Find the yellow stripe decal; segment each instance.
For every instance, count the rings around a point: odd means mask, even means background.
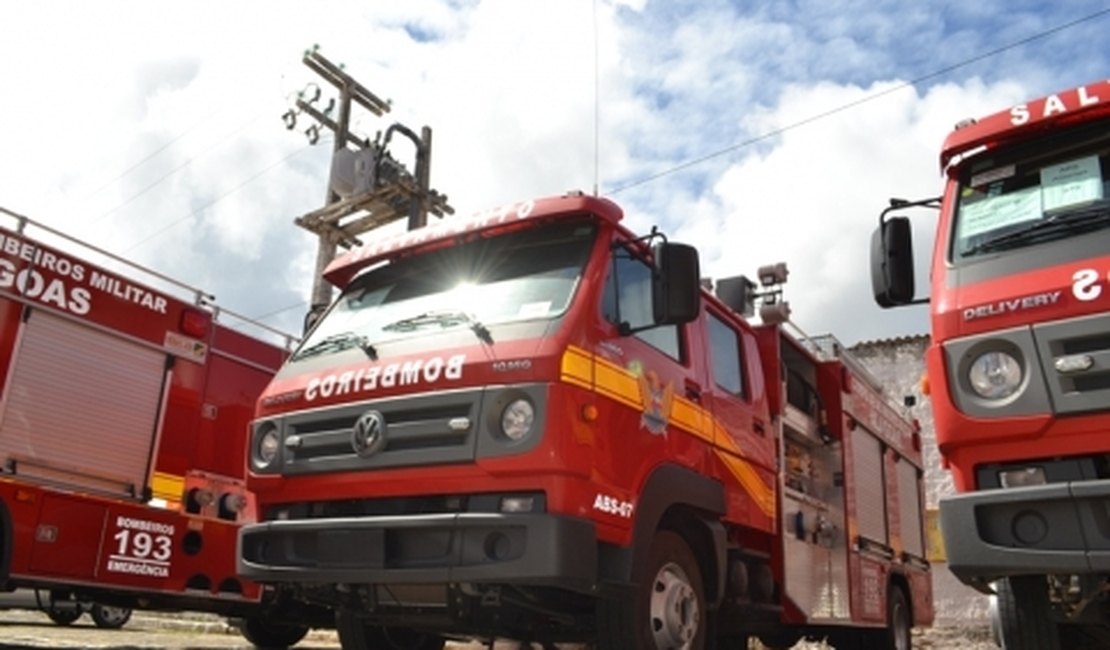
[[[592,355],[579,348],[568,346],[562,358],[561,367],[561,376],[563,381],[588,389],[593,389],[592,360]]]
[[[180,501],[183,495],[185,477],[161,472],[155,472],[152,478],[151,487],[153,497],[163,499],[169,501]]]
[[[767,515],[773,517],[776,509],[774,489],[764,482],[752,464],[744,458],[742,450],[723,425],[701,406],[684,397],[675,395],[671,402],[668,418],[671,424],[711,444],[723,445],[725,449],[715,449],[717,456],[752,497],[757,506]],[[645,402],[641,392],[640,380],[633,372],[576,346],[568,346],[561,360],[561,377],[564,382],[584,388],[634,409],[643,411]]]
[[[616,400],[632,408],[643,410],[644,401],[640,393],[639,380],[633,374],[611,362],[595,357],[595,374],[597,381],[596,389],[598,393]]]
[[[729,454],[717,448],[716,455],[752,497],[756,505],[769,517],[775,517],[776,506],[774,493],[762,480],[751,463],[740,457]]]
[[[693,402],[685,398],[676,396],[671,404],[670,420],[676,426],[710,443],[713,442],[710,420],[705,410]]]

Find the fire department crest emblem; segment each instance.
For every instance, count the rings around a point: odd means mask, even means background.
[[[655,371],[650,370],[638,376],[643,407],[643,411],[640,424],[652,434],[665,436],[673,399],[673,387],[671,383],[663,384]]]

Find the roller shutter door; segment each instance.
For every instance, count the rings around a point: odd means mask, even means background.
[[[899,460],[897,467],[899,492],[898,496],[899,504],[902,543],[905,551],[919,558],[924,558],[923,521],[919,488],[919,472],[915,466],[904,460]]]
[[[37,309],[26,321],[6,386],[0,430],[0,454],[9,470],[36,479],[102,492],[140,497],[147,484],[149,465],[167,373],[165,353]]]
[[[884,544],[889,544],[886,520],[882,445],[878,439],[862,427],[858,427],[852,433],[852,454],[854,466],[856,514],[859,534],[873,541]]]

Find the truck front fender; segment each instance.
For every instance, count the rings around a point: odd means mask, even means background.
[[[726,558],[726,537],[724,529],[719,520],[725,511],[724,489],[720,483],[686,468],[674,465],[664,465],[653,470],[646,480],[638,498],[631,545],[627,549],[604,545],[600,551],[600,574],[603,581],[618,586],[631,584],[634,575],[640,575],[646,562],[651,539],[664,522],[678,530],[693,548],[703,570],[707,601],[713,606],[719,604],[724,595]]]

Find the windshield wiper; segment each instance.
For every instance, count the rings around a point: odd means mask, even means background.
[[[454,325],[465,324],[483,341],[490,344],[494,343],[488,329],[479,321],[465,312],[457,310],[434,310],[416,316],[399,320],[384,326],[380,329],[387,331],[398,331],[407,332],[412,331],[422,326],[437,324],[444,328]]]
[[[327,337],[307,347],[300,350],[293,356],[293,361],[325,353],[341,351],[354,347],[358,347],[372,360],[377,360],[378,356],[375,347],[368,341],[366,336],[356,334],[352,332],[342,332]]]
[[[991,251],[1003,250],[1040,241],[1058,238],[1066,234],[1077,234],[1101,228],[1110,223],[1110,201],[1103,200],[1086,207],[1055,215],[1020,230],[986,240],[963,252],[964,256]]]

